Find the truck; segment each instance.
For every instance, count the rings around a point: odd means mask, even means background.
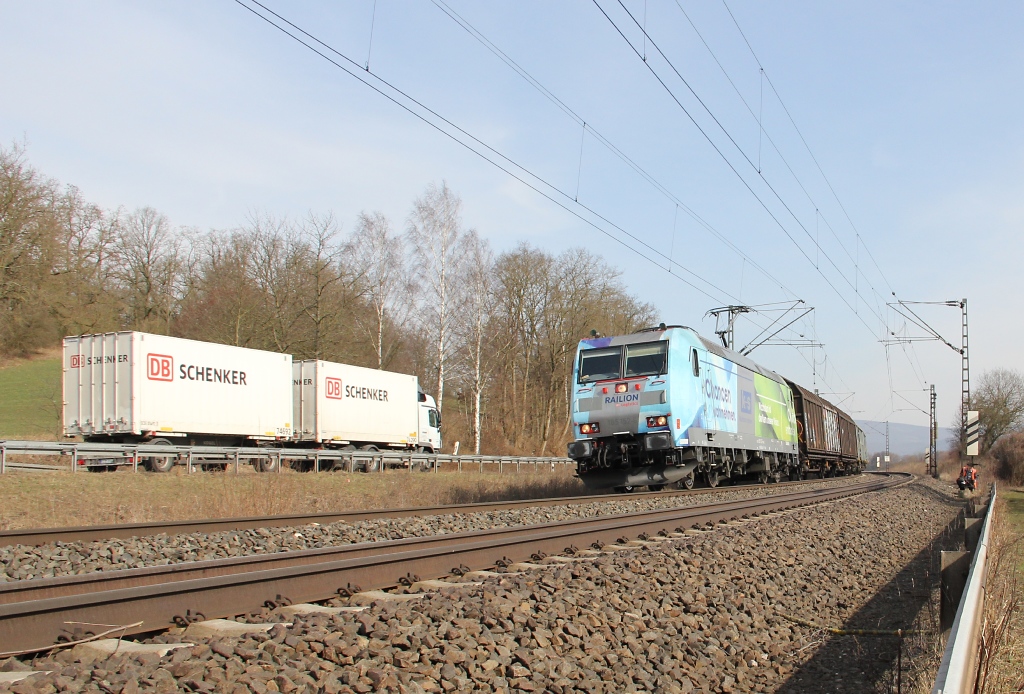
[[[293,439],[292,367],[292,355],[133,331],[66,337],[63,342],[63,411],[64,435],[90,442],[212,446],[256,446]],[[151,457],[142,461],[150,471],[167,472],[175,464],[172,457]],[[258,470],[277,464],[274,458],[257,459]],[[98,464],[88,463],[91,469],[110,469]]]
[[[440,416],[433,398],[420,390],[416,376],[319,360],[304,360],[293,362],[293,400],[294,442],[299,445],[309,445],[348,450],[407,450],[421,452],[435,452],[441,450]]]

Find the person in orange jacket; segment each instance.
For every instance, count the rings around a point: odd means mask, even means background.
[[[970,469],[969,465],[965,463],[962,467],[959,476],[957,480],[957,484],[960,490],[964,490],[967,489],[971,478]]]

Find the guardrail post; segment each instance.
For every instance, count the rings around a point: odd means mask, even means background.
[[[187,473],[192,475],[193,469],[192,452],[193,451],[189,450],[187,456]]]
[[[236,475],[239,474],[239,463],[240,453],[237,447],[234,452],[234,471]]]
[[[498,463],[498,467],[499,475],[502,474],[503,468],[503,459],[499,457]]]
[[[2,444],[0,444],[0,474],[6,473],[6,447]]]
[[[940,630],[945,634],[951,629],[965,586],[971,562],[972,552],[968,551],[941,551]]]
[[[320,470],[320,460],[319,453],[317,453],[314,457],[314,472],[319,474]]]
[[[484,472],[484,462],[483,457],[479,457],[479,472],[482,473]]]
[[[133,472],[138,472],[139,451],[137,447],[133,451],[132,455],[133,457]]]
[[[282,455],[280,451],[278,451],[277,456],[278,462],[277,466],[277,470],[279,474],[283,471],[283,460]]]
[[[77,470],[77,446],[72,446],[72,451],[71,470],[74,474]]]

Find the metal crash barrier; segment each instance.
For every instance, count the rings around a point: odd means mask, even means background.
[[[517,471],[551,469],[561,465],[575,465],[571,459],[559,457],[453,455],[404,451],[384,451],[267,447],[180,446],[159,444],[125,444],[0,440],[0,474],[20,466],[31,469],[46,469],[41,465],[11,463],[8,455],[55,456],[70,456],[70,469],[74,471],[94,467],[114,468],[131,466],[136,471],[142,458],[170,458],[188,468],[189,473],[195,468],[233,466],[237,473],[241,463],[258,464],[267,460],[262,469],[268,471],[280,471],[285,463],[300,463],[300,467],[312,472],[337,470],[374,472],[390,468],[437,471],[443,466],[454,466],[461,473],[466,465],[483,472],[486,466],[495,466],[500,474],[511,467]]]
[[[932,690],[933,694],[966,694],[975,690],[980,652],[979,638],[981,634],[985,605],[989,535],[993,521],[997,485],[993,484],[984,519],[965,519],[965,536],[966,552],[943,552],[943,601],[946,602],[948,592],[963,587],[935,682]],[[968,563],[969,569],[964,577],[963,570],[957,568],[957,563]],[[970,524],[971,520],[981,521],[980,533],[972,532],[978,523]],[[976,547],[972,546],[976,537]]]

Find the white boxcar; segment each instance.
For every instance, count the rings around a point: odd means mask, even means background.
[[[436,451],[441,449],[440,424],[433,398],[421,393],[415,376],[316,360],[294,361],[293,377],[295,440],[342,446],[410,449],[421,448]]]
[[[119,332],[65,338],[63,346],[64,431],[66,436],[79,435],[90,441],[139,442],[163,437],[170,442],[203,445],[242,445],[249,440],[286,439],[292,436],[291,355],[137,332]]]

